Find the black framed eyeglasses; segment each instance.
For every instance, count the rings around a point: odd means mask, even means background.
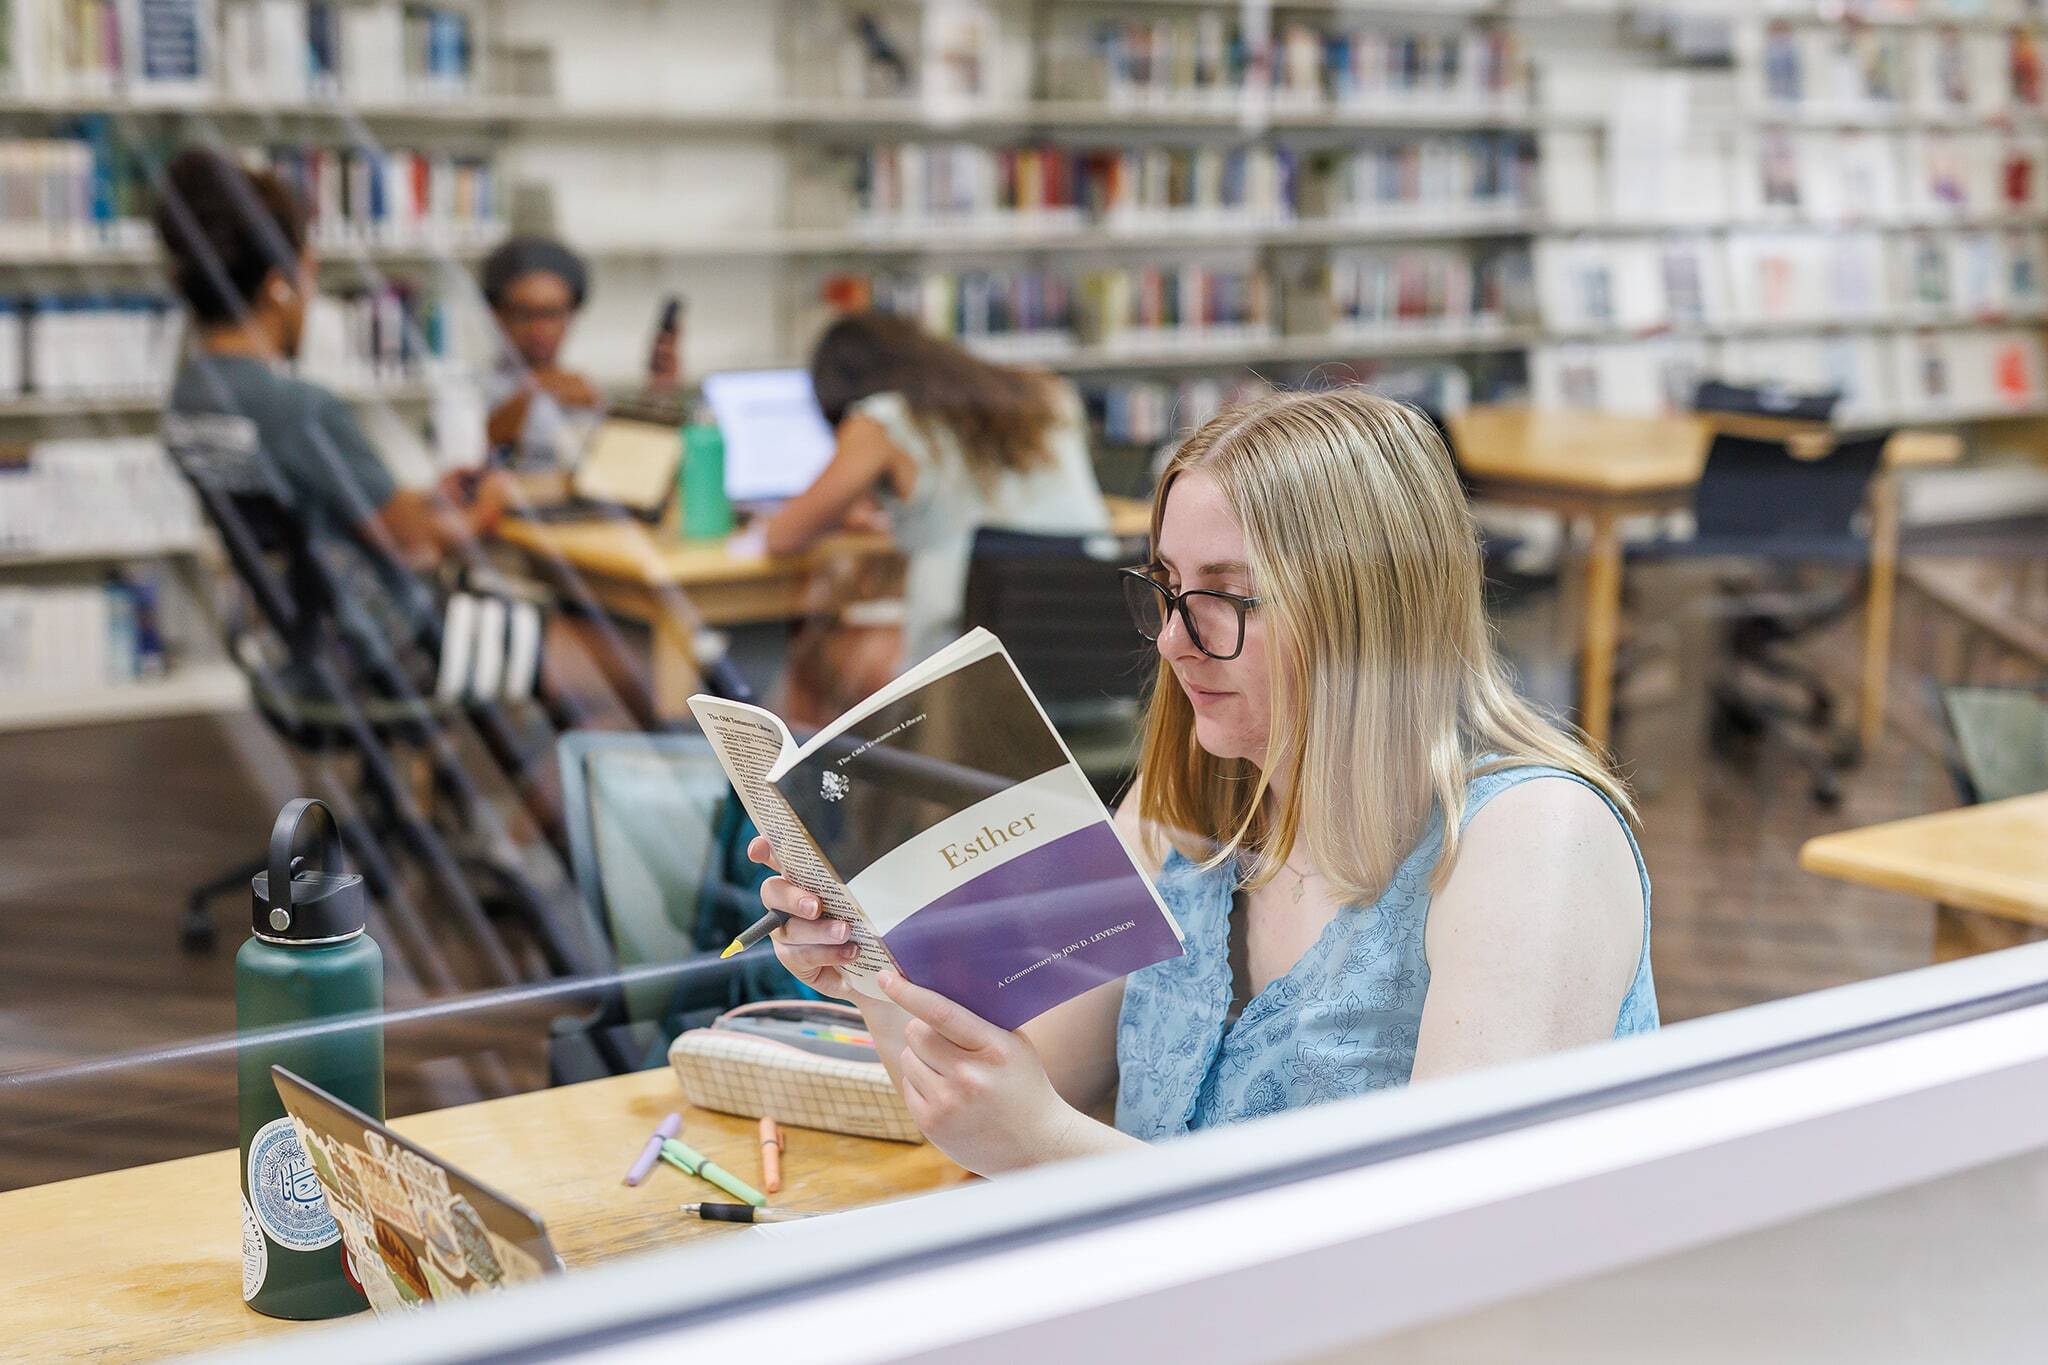
[[[1262,599],[1207,589],[1171,591],[1144,568],[1121,569],[1125,599],[1135,626],[1145,640],[1156,642],[1173,613],[1177,610],[1194,646],[1208,657],[1222,661],[1236,659],[1242,651],[1247,613],[1261,605]]]

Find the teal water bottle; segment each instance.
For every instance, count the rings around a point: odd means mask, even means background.
[[[257,1313],[294,1320],[330,1318],[361,1311],[368,1303],[345,1267],[340,1228],[328,1211],[317,1176],[289,1121],[269,1070],[279,1064],[381,1121],[384,1116],[382,952],[366,933],[368,898],[362,877],[339,872],[339,842],[331,811],[320,801],[301,797],[284,806],[271,833],[267,870],[252,879],[252,936],[237,953],[235,973],[244,1299]],[[302,821],[316,807],[326,819],[321,871],[309,869],[292,853]]]
[[[706,539],[726,536],[734,528],[734,513],[725,488],[725,449],[722,434],[717,425],[707,422],[695,422],[684,428],[681,478],[683,536],[688,539]]]

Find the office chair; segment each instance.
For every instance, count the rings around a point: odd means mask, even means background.
[[[361,649],[338,623],[335,607],[342,591],[293,512],[271,490],[257,458],[239,445],[184,439],[166,444],[226,550],[253,612],[229,613],[223,622],[227,655],[246,676],[257,711],[280,739],[303,754],[345,753],[358,769],[352,793],[335,793],[344,842],[428,985],[451,986],[425,930],[393,895],[399,872],[387,851],[402,850],[421,868],[489,977],[507,985],[526,976],[493,922],[493,913],[518,920],[553,975],[583,975],[593,967],[592,953],[576,932],[576,917],[553,903],[479,833],[485,802],[451,743],[450,725],[467,717],[494,753],[511,756],[502,719],[488,706],[437,704],[391,673],[388,652]],[[206,908],[210,898],[245,885],[256,869],[238,867],[194,890],[181,923],[181,941],[192,950],[211,946],[215,928]],[[435,800],[425,810],[404,776],[395,746],[425,758]]]
[[[1768,739],[1789,748],[1809,772],[1813,799],[1830,807],[1841,800],[1841,774],[1861,757],[1854,736],[1835,731],[1836,699],[1823,678],[1791,656],[1791,648],[1843,619],[1862,601],[1869,553],[1862,512],[1890,433],[1879,431],[1841,437],[1816,458],[1802,458],[1786,440],[1721,433],[1713,439],[1694,501],[1695,535],[1631,548],[1639,559],[1738,558],[1758,563],[1759,572],[1722,579],[1712,613],[1720,622],[1720,666],[1710,685],[1710,746],[1725,758],[1740,758]],[[1849,572],[1816,583],[1808,569],[1827,564]]]
[[[1947,763],[1960,800],[1965,804],[1992,802],[2048,790],[2048,682],[2024,686],[1953,685],[1936,688],[1948,732]]]
[[[999,638],[1104,802],[1113,802],[1132,771],[1141,698],[1157,667],[1155,651],[1132,627],[1117,570],[1141,562],[1147,552],[1145,537],[1042,535],[985,528],[976,533],[965,593],[965,625],[985,627]]]
[[[754,831],[706,737],[695,733],[644,735],[616,732],[580,732],[563,735],[558,743],[575,885],[621,980],[590,1012],[555,1021],[550,1042],[550,1070],[556,1084],[614,1073],[622,1057],[633,1070],[659,1065],[673,1036],[740,1004],[766,998],[815,997],[767,954],[755,953],[721,961],[717,953],[761,913],[759,886],[771,874],[745,857]]]

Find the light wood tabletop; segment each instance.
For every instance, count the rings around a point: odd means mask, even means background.
[[[1634,415],[1513,405],[1474,406],[1448,420],[1458,461],[1482,497],[1552,511],[1586,528],[1579,568],[1579,724],[1594,744],[1605,746],[1611,733],[1613,671],[1621,633],[1620,606],[1625,559],[1619,523],[1628,516],[1677,510],[1686,506],[1705,469],[1708,450],[1717,431],[1782,438],[1798,453],[1816,456],[1830,448],[1832,438],[1824,428],[1715,414]],[[1963,454],[1960,437],[1942,432],[1897,431],[1886,444],[1885,467],[1870,486],[1869,582],[1865,601],[1858,736],[1866,747],[1875,743],[1883,722],[1897,567],[1897,498],[1892,469],[1952,463]]]
[[[1571,409],[1540,409],[1515,405],[1479,405],[1448,419],[1461,466],[1474,478],[1601,494],[1626,495],[1689,490],[1700,481],[1713,436],[1726,430],[1783,436],[1799,444],[1798,433],[1811,429],[1698,413],[1633,415]],[[1900,431],[1887,443],[1885,459],[1892,468],[1951,463],[1963,453],[1960,438],[1945,432]]]
[[[722,540],[684,541],[673,525],[657,526],[625,517],[556,523],[510,516],[492,534],[558,584],[566,577],[610,614],[648,626],[655,704],[663,716],[687,716],[686,698],[699,687],[695,636],[699,628],[794,620],[900,590],[902,559],[889,535],[878,532],[843,532],[829,535],[801,554],[771,555],[762,548],[758,534],[746,530]],[[1107,497],[1112,533],[1122,536],[1146,535],[1151,527],[1149,501]]]
[[[1801,848],[1800,865],[1808,871],[1868,886],[1905,893],[1954,907],[2048,927],[2048,792],[1815,837]]]
[[[558,555],[583,572],[648,587],[675,587],[699,593],[726,585],[807,576],[834,560],[848,556],[884,556],[896,553],[891,537],[882,532],[842,532],[829,535],[803,553],[771,556],[746,530],[722,540],[686,541],[662,528],[624,517],[572,522],[548,522],[512,517],[500,524],[493,534],[504,543],[532,553]],[[1113,532],[1119,536],[1147,534],[1150,528],[1150,501],[1107,497]],[[718,620],[717,602],[708,598],[699,603],[708,620]]]
[[[224,1151],[0,1194],[0,1238],[9,1268],[0,1309],[0,1358],[40,1361],[87,1358],[104,1362],[143,1360],[320,1328],[261,1317],[241,1303],[240,1222],[236,1152]],[[638,1188],[625,1188],[621,1176],[665,1113],[684,1112],[686,1140],[745,1179],[760,1170],[755,1122],[688,1108],[672,1071],[663,1069],[421,1114],[392,1123],[397,1131],[540,1214],[572,1275],[579,1267],[629,1253],[738,1230],[681,1215],[681,1202],[726,1197],[714,1188],[663,1165]],[[955,1184],[971,1178],[930,1146],[883,1142],[788,1127],[783,1189],[772,1202],[794,1208],[848,1208]]]

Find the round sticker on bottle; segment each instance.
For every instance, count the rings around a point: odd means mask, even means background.
[[[250,1141],[246,1183],[256,1219],[268,1236],[286,1250],[305,1252],[326,1248],[340,1239],[340,1229],[327,1208],[318,1178],[287,1116],[264,1125]]]
[[[267,1244],[247,1198],[240,1199],[242,1219],[243,1297],[245,1302],[252,1300],[261,1289],[267,1276],[268,1262]]]

